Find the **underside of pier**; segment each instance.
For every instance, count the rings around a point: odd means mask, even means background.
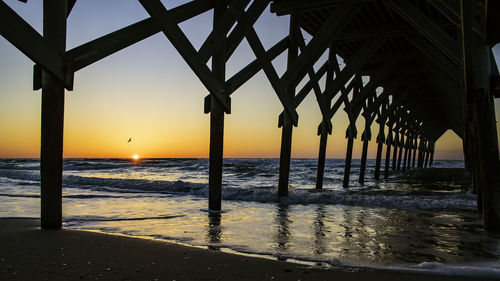
[[[391,169],[408,169],[432,166],[436,141],[449,129],[462,138],[466,166],[473,179],[473,190],[478,196],[478,209],[483,214],[485,229],[500,232],[500,169],[495,114],[493,99],[500,96],[498,69],[491,48],[500,41],[499,21],[500,7],[498,1],[470,0],[194,0],[168,10],[160,0],[138,0],[150,17],[70,50],[66,50],[66,20],[77,0],[44,0],[43,35],[39,34],[6,4],[0,0],[0,34],[34,62],[34,90],[42,89],[41,176],[41,222],[43,228],[60,228],[62,215],[61,200],[63,127],[65,90],[72,91],[75,72],[159,32],[164,34],[210,93],[205,99],[205,113],[210,114],[209,209],[217,211],[221,209],[224,125],[224,116],[231,113],[231,94],[260,71],[264,72],[284,109],[277,117],[282,132],[279,176],[277,196],[286,196],[288,192],[293,129],[300,124],[296,109],[309,94],[315,95],[322,118],[317,131],[320,141],[316,187],[322,189],[328,136],[334,132],[331,119],[342,110],[349,117],[349,124],[346,130],[347,147],[343,187],[349,187],[353,142],[359,136],[363,143],[359,182],[363,183],[366,176],[380,177],[380,169],[385,168],[383,175],[387,177]],[[270,9],[275,17],[285,16],[289,18],[289,32],[273,47],[265,49],[253,26],[266,9]],[[178,24],[213,9],[213,29],[200,48],[196,49],[180,28]],[[243,40],[247,40],[256,59],[231,77],[226,78],[226,63]],[[365,175],[368,142],[377,141],[377,155],[374,175]],[[287,55],[286,71],[280,76],[271,62],[285,51]],[[356,121],[361,118],[365,128],[356,128]],[[318,63],[325,55],[327,60],[318,67]],[[371,127],[377,128],[372,138]]]

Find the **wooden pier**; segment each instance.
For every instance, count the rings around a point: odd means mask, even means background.
[[[65,90],[72,91],[75,72],[157,33],[164,34],[210,93],[205,99],[205,113],[210,114],[209,209],[221,211],[224,123],[225,114],[231,114],[231,95],[262,69],[283,107],[283,111],[276,114],[282,133],[277,197],[288,195],[293,128],[299,125],[299,116],[296,110],[309,93],[315,95],[322,118],[317,131],[320,141],[316,187],[321,190],[323,183],[328,134],[346,134],[347,146],[343,187],[349,187],[354,140],[358,137],[357,121],[360,116],[365,123],[360,136],[363,143],[359,182],[363,183],[366,177],[380,178],[381,168],[386,179],[391,170],[422,168],[432,166],[436,141],[448,130],[455,132],[463,141],[466,166],[473,178],[473,189],[478,195],[479,212],[483,214],[485,229],[500,232],[500,165],[493,98],[500,97],[499,74],[491,49],[500,39],[500,1],[471,0],[194,0],[168,10],[160,0],[138,0],[150,17],[72,49],[66,50],[66,20],[77,0],[44,0],[43,36],[38,33],[4,2],[0,0],[0,34],[35,63],[33,81],[35,90],[42,89],[41,164],[41,228],[60,228],[62,217],[61,195],[64,107]],[[275,17],[286,16],[290,19],[289,32],[275,45],[266,50],[253,26],[265,10],[270,8]],[[213,29],[199,49],[195,48],[180,28],[178,24],[213,9]],[[226,63],[243,40],[248,42],[256,59],[231,77],[226,78]],[[374,140],[378,143],[374,176],[366,173],[368,143]],[[342,108],[349,120],[348,128],[333,129],[331,119]],[[271,62],[286,51],[287,55],[286,72],[280,77]],[[314,67],[324,53],[329,55],[327,61],[319,68]],[[377,127],[376,137],[372,137],[372,127]],[[309,81],[299,88],[305,76]],[[304,33],[311,37],[306,43]],[[319,84],[324,77],[324,88]],[[211,67],[206,65],[211,58]]]

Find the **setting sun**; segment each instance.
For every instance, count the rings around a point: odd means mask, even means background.
[[[138,160],[140,159],[139,155],[135,154],[131,157],[133,158],[131,159]]]

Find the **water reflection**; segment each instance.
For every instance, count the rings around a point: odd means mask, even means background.
[[[313,223],[314,227],[314,250],[315,254],[321,255],[322,254],[326,252],[327,252],[327,243],[328,243],[326,235],[327,228],[324,221],[325,219],[325,210],[324,206],[320,206],[316,208],[316,217]]]
[[[215,212],[208,212],[208,225],[207,229],[208,239],[208,243],[209,245],[213,244],[217,244],[221,242],[222,231],[221,224],[221,213]]]
[[[291,220],[289,218],[289,206],[284,204],[279,204],[276,214],[275,220],[277,233],[274,236],[275,244],[275,248],[281,252],[287,252],[290,248],[290,240],[291,236],[290,229]]]

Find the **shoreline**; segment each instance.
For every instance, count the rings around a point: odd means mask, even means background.
[[[66,229],[55,231],[39,229],[38,219],[16,218],[0,218],[0,280],[163,280],[334,280],[443,280],[491,280],[492,277],[463,276],[434,274],[419,269],[414,272],[404,272],[395,270],[363,268],[339,267],[324,268],[287,261],[275,260],[251,254],[247,255],[206,248],[189,246],[157,239],[144,239],[118,234],[109,234],[98,231],[70,230]]]

